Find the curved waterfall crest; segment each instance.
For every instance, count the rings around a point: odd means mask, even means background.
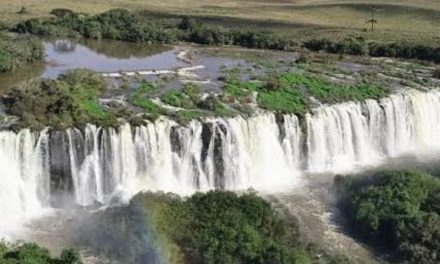
[[[302,172],[340,172],[349,171],[361,166],[373,165],[389,157],[440,149],[440,90],[421,91],[407,90],[384,99],[359,102],[350,102],[316,108],[300,120],[294,115],[277,116],[273,113],[263,112],[249,118],[237,117],[227,119],[215,118],[191,122],[186,126],[181,126],[169,119],[161,118],[154,123],[148,122],[145,126],[133,127],[126,123],[117,128],[104,128],[88,125],[83,129],[72,128],[62,131],[44,130],[40,132],[32,132],[26,129],[16,133],[8,131],[0,132],[0,173],[2,180],[0,187],[0,208],[5,215],[20,218],[35,215],[43,209],[66,199],[80,205],[87,206],[95,203],[110,204],[115,198],[126,200],[141,190],[157,190],[188,194],[198,190],[204,191],[217,188],[232,189],[270,189],[296,185]]]

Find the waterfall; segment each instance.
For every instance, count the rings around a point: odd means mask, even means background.
[[[299,154],[299,140],[286,140],[283,146],[279,139],[279,129],[274,114],[265,113],[246,119],[239,117],[225,120],[221,119],[208,119],[203,122],[195,121],[184,127],[171,120],[163,118],[153,123],[134,128],[126,123],[117,129],[112,128],[102,129],[88,124],[82,133],[77,129],[68,129],[66,133],[68,138],[71,176],[75,195],[75,202],[81,205],[90,205],[95,201],[108,204],[114,196],[130,197],[141,190],[166,191],[187,194],[200,190],[204,191],[218,188],[229,189],[245,189],[251,187],[262,189],[277,185],[281,186],[292,183],[298,173],[298,157],[291,157]],[[289,137],[295,137],[300,128],[297,118],[293,116],[285,119],[285,125],[289,130]],[[272,178],[265,177],[274,172],[278,174]]]
[[[40,133],[32,133],[28,129],[20,131],[18,134],[11,132],[0,132],[0,174],[1,178],[0,187],[0,210],[1,214],[0,225],[0,236],[4,236],[4,232],[13,232],[14,227],[25,219],[41,214],[44,207],[48,206],[50,193],[48,163],[48,132],[45,130]]]
[[[294,115],[279,115],[263,112],[247,118],[240,116],[228,119],[212,118],[201,121],[193,121],[184,127],[165,117],[135,128],[125,123],[116,128],[104,128],[88,125],[81,129],[73,128],[61,131],[47,129],[38,133],[25,130],[15,133],[7,131],[0,132],[0,207],[3,218],[0,224],[37,215],[42,209],[52,206],[61,206],[64,200],[85,206],[96,203],[109,204],[127,200],[139,191],[148,190],[190,194],[199,190],[204,191],[218,188],[236,190],[251,188],[271,191],[297,185],[302,173],[349,172],[365,166],[379,164],[389,158],[440,150],[440,93],[437,89],[426,92],[407,90],[380,100],[367,100],[363,102],[351,102],[324,106],[314,109],[301,120]]]
[[[351,102],[330,106],[321,107],[306,115],[307,131],[307,170],[314,172],[348,172],[356,167],[375,164],[389,157],[396,157],[406,154],[417,154],[440,150],[440,92],[436,90],[425,92],[409,90],[380,100],[368,100],[362,103],[355,103]]]

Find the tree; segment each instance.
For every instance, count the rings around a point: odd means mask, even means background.
[[[371,12],[371,18],[365,22],[367,23],[371,23],[371,31],[374,32],[374,24],[376,24],[379,22],[375,19],[374,15],[377,10],[374,6],[372,2],[371,3],[371,8],[370,6]]]
[[[67,16],[68,15],[72,15],[75,13],[72,10],[64,8],[56,8],[58,9],[54,9],[49,13],[59,18],[63,18]]]

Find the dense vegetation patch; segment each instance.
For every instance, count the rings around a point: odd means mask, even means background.
[[[41,247],[36,244],[32,243],[7,244],[3,242],[0,242],[0,263],[9,264],[81,264],[81,258],[75,251],[68,249],[62,251],[60,256],[56,258],[52,257],[47,249]]]
[[[285,218],[273,210],[269,203],[253,194],[238,195],[232,192],[213,191],[206,193],[198,193],[186,199],[171,195],[146,193],[136,195],[127,207],[110,209],[94,216],[101,225],[95,230],[85,230],[85,234],[93,234],[97,236],[90,239],[89,243],[100,241],[92,245],[98,250],[117,257],[128,263],[146,263],[147,259],[151,263],[307,263],[311,263],[315,256],[308,251],[300,241],[297,224],[293,217]],[[329,263],[322,259],[322,263]],[[85,224],[81,226],[93,226]]]
[[[34,37],[24,36],[9,33],[1,32],[0,30],[0,72],[11,71],[24,66],[29,63],[41,60],[44,56],[44,49],[42,43]]]
[[[14,31],[21,33],[28,33],[46,36],[83,36],[87,38],[99,39],[103,38],[136,42],[165,43],[173,43],[176,41],[188,41],[201,44],[218,45],[236,45],[254,48],[280,49],[285,50],[292,49],[296,44],[290,40],[270,33],[248,31],[234,30],[212,25],[208,25],[198,22],[191,18],[177,19],[179,20],[153,17],[140,13],[136,13],[121,9],[115,9],[93,16],[68,11],[64,10],[52,10],[55,17],[49,20],[33,19],[20,23],[15,27]]]
[[[302,47],[315,51],[324,51],[332,53],[362,55],[395,57],[400,58],[416,59],[440,62],[440,48],[435,46],[417,45],[406,43],[367,41],[361,38],[351,38],[332,40],[322,38],[306,40],[301,43],[289,37],[271,32],[255,30],[244,30],[203,23],[191,17],[180,18],[158,17],[145,12],[131,12],[121,9],[115,9],[94,16],[90,16],[63,9],[52,10],[54,16],[51,20],[33,19],[19,23],[13,30],[20,33],[28,33],[49,36],[80,36],[97,39],[103,38],[139,42],[164,43],[173,43],[177,41],[185,41],[210,45],[235,45],[250,48],[285,50],[297,50]]]
[[[388,95],[390,91],[387,89],[378,87],[364,83],[350,84],[341,84],[331,82],[321,77],[309,74],[292,72],[288,72],[280,75],[269,75],[261,81],[244,81],[236,79],[230,80],[224,88],[226,97],[238,98],[241,103],[251,100],[252,93],[257,91],[257,102],[260,107],[264,109],[285,113],[293,113],[301,116],[310,110],[310,97],[313,97],[323,103],[334,103],[346,101],[360,101],[368,99],[377,99]]]
[[[90,71],[84,70],[75,70],[67,73],[54,80],[50,79],[34,80],[13,88],[9,94],[3,98],[3,103],[6,105],[8,114],[14,115],[20,117],[20,124],[25,127],[40,128],[43,126],[51,126],[59,128],[64,128],[80,124],[84,124],[89,122],[98,124],[111,125],[115,123],[116,119],[114,115],[102,108],[98,102],[98,98],[107,87],[107,83],[100,75]]]
[[[367,41],[362,38],[348,38],[341,40],[332,40],[323,38],[321,39],[314,39],[304,42],[304,47],[313,51],[323,51],[331,53],[359,55],[367,55],[375,57],[390,57],[410,59],[415,59],[431,61],[438,63],[440,62],[440,47],[408,43],[402,42],[398,43],[394,42],[387,42]]]
[[[309,111],[317,101],[324,103],[336,103],[344,101],[361,101],[367,99],[376,99],[384,97],[390,93],[389,89],[379,87],[362,82],[347,84],[336,82],[316,74],[293,71],[288,71],[284,73],[270,74],[256,77],[252,80],[245,80],[238,76],[233,75],[225,77],[225,83],[221,93],[215,93],[203,94],[200,87],[194,84],[186,84],[183,88],[170,89],[159,82],[152,82],[142,81],[136,88],[121,86],[123,93],[123,103],[119,100],[99,100],[103,98],[107,98],[108,94],[104,94],[109,84],[100,74],[85,70],[74,70],[63,75],[56,79],[39,79],[24,83],[12,89],[10,93],[3,98],[7,114],[19,116],[19,127],[41,128],[45,126],[60,128],[83,125],[89,123],[106,126],[116,126],[119,118],[124,119],[135,125],[143,125],[145,120],[155,121],[159,116],[167,116],[184,125],[193,120],[208,116],[231,117],[235,115],[249,115],[259,108],[285,114],[295,114],[301,117]]]
[[[341,206],[346,214],[354,231],[366,239],[373,245],[393,249],[399,261],[404,261],[421,264],[426,263],[438,263],[440,259],[440,180],[422,172],[406,172],[392,171],[378,173],[370,177],[336,177],[336,183]]]

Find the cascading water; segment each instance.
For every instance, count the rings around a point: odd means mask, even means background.
[[[14,232],[14,228],[25,219],[41,214],[44,207],[48,205],[50,193],[49,192],[49,181],[48,138],[48,134],[45,130],[40,133],[32,133],[28,130],[23,130],[17,134],[10,132],[0,132],[0,174],[1,178],[0,189],[0,210],[1,214],[0,225],[0,236],[6,236],[6,232]]]
[[[249,118],[238,117],[227,119],[209,119],[202,122],[193,121],[186,126],[180,126],[173,121],[163,118],[139,127],[124,124],[117,128],[100,128],[90,125],[81,130],[73,128],[62,131],[45,130],[37,134],[26,129],[16,134],[12,132],[0,132],[0,173],[3,181],[0,187],[0,208],[4,219],[22,219],[38,214],[42,208],[57,204],[59,194],[67,193],[67,198],[80,205],[92,205],[95,201],[105,204],[111,204],[116,198],[126,200],[141,190],[158,190],[189,194],[195,191],[219,188],[240,190],[252,187],[259,190],[278,190],[282,187],[293,186],[299,181],[301,172],[340,172],[349,171],[362,166],[379,163],[386,158],[411,153],[440,150],[440,92],[436,90],[425,92],[410,90],[379,100],[370,100],[360,103],[351,102],[317,108],[305,116],[302,127],[300,120],[294,115],[277,116],[271,113],[261,113]]]
[[[126,123],[117,130],[110,128],[104,130],[88,124],[83,133],[76,129],[70,129],[66,131],[68,139],[71,173],[75,192],[76,202],[81,205],[89,205],[96,201],[107,204],[116,194],[129,197],[142,190],[160,190],[188,194],[198,190],[206,190],[218,188],[233,189],[240,189],[252,187],[262,188],[292,182],[297,171],[296,163],[285,152],[279,140],[279,131],[274,114],[261,114],[246,120],[241,117],[226,120],[214,119],[203,122],[194,121],[185,127],[178,126],[174,121],[162,119],[144,126],[133,128]],[[285,126],[298,126],[298,121],[292,117],[292,123]],[[279,175],[269,179],[265,176],[275,172]],[[290,153],[294,142],[289,142]]]
[[[388,157],[396,157],[408,153],[416,153],[440,150],[440,92],[436,90],[425,92],[410,90],[400,94],[396,94],[378,101],[368,100],[362,103],[355,103],[351,102],[330,106],[321,107],[306,115],[307,131],[307,170],[314,172],[346,172],[357,166],[373,164]]]

